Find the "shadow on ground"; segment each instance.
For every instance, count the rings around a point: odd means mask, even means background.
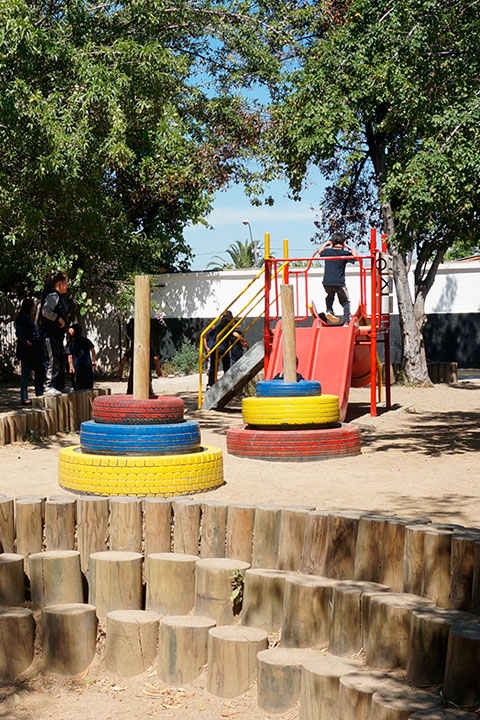
[[[396,493],[385,493],[384,497],[388,501],[387,504],[393,504],[397,510],[397,515],[404,511],[406,517],[414,517],[432,516],[433,521],[438,521],[444,518],[448,518],[448,522],[456,521],[461,524],[467,522],[467,516],[464,511],[471,508],[475,510],[478,508],[478,497],[470,495],[466,495],[455,493],[444,494],[440,496],[423,496],[414,498]],[[413,513],[412,509],[416,504],[418,509]]]
[[[372,446],[372,452],[382,452],[391,449],[417,453],[433,457],[437,457],[443,454],[456,454],[480,451],[480,412],[464,412],[460,411],[428,413],[417,413],[411,409],[412,420],[404,422],[401,432],[382,432],[381,428],[377,433],[367,434],[363,440],[364,446]]]

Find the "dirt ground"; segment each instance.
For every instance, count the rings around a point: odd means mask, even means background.
[[[385,511],[407,517],[421,516],[480,527],[480,487],[478,480],[480,437],[480,379],[461,380],[456,386],[438,385],[431,388],[392,387],[393,408],[388,412],[382,406],[376,419],[369,416],[369,389],[352,390],[348,419],[362,428],[362,456],[311,462],[269,462],[237,458],[226,454],[226,429],[241,423],[241,406],[239,402],[223,412],[195,411],[198,376],[184,378],[154,379],[154,391],[163,394],[179,394],[185,401],[189,416],[200,421],[203,444],[220,446],[224,451],[225,485],[202,496],[223,501],[272,502],[287,505],[303,504],[322,509],[357,509]],[[46,677],[34,670],[24,682],[0,688],[5,700],[0,707],[0,720],[75,720],[82,718],[167,718],[189,720],[200,718],[231,718],[235,720],[263,720],[269,717],[255,706],[255,688],[240,698],[222,701],[205,693],[205,676],[183,689],[173,689],[159,682],[154,669],[134,679],[117,678],[106,672],[101,652],[83,679],[65,681]],[[77,442],[77,436],[72,433],[38,444],[17,444],[1,448],[0,493],[14,496],[30,493],[55,494],[59,492],[56,475],[58,448]],[[16,398],[17,390],[3,388],[0,392],[0,409],[6,409]],[[293,710],[277,718],[292,720],[298,717],[298,710]],[[112,392],[124,392],[125,384],[113,382]]]

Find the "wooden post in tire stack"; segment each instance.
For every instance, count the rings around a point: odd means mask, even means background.
[[[283,352],[284,378],[285,382],[297,382],[296,356],[295,321],[293,295],[293,286],[282,284],[281,289],[282,322],[283,340]]]
[[[133,395],[135,400],[148,399],[150,395],[150,276],[138,275],[135,278],[135,309],[134,350],[133,359],[134,363],[133,376]]]

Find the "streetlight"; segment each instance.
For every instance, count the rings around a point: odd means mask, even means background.
[[[254,240],[251,226],[249,221],[248,220],[244,220],[243,219],[242,224],[248,226],[250,235],[251,242],[253,247],[254,259],[254,267],[258,267],[258,245],[256,241]]]

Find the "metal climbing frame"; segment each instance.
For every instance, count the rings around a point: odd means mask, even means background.
[[[246,318],[263,302],[263,311],[242,331],[243,335],[264,316],[265,371],[268,367],[273,337],[271,325],[281,317],[280,296],[280,283],[294,284],[295,318],[297,323],[310,317],[311,294],[309,288],[309,273],[314,262],[320,259],[317,251],[309,258],[288,258],[288,240],[283,241],[283,258],[276,258],[270,255],[270,233],[265,233],[264,265],[248,284],[216,318],[209,323],[200,336],[198,408],[203,405],[202,376],[204,361],[211,357],[215,364],[215,379],[220,361],[239,340],[233,334]],[[370,408],[372,417],[377,415],[377,389],[378,385],[380,402],[381,376],[377,386],[377,344],[384,344],[386,406],[391,407],[390,351],[391,259],[387,251],[386,236],[382,234],[381,251],[377,246],[377,231],[372,227],[370,235],[370,252],[355,259],[360,265],[360,302],[358,315],[360,322],[356,343],[370,345],[370,383],[371,389]],[[245,304],[219,334],[215,345],[206,353],[204,344],[205,336],[215,325],[226,311],[232,308],[243,296]],[[247,292],[263,276],[265,281],[248,301]],[[229,345],[220,355],[219,347],[228,337],[231,341]],[[300,263],[302,267],[291,266]],[[328,261],[328,257],[321,260]]]
[[[379,402],[381,398],[381,376],[377,379],[377,350],[379,343],[384,345],[386,407],[391,408],[390,345],[390,320],[392,291],[391,270],[391,258],[387,251],[386,235],[382,235],[381,250],[377,246],[377,229],[372,228],[370,234],[370,253],[353,258],[359,263],[360,275],[360,301],[358,315],[360,322],[356,344],[370,344],[370,410],[372,417],[377,415],[377,385],[379,390]],[[280,259],[272,257],[270,253],[269,242],[265,239],[265,299],[264,322],[265,370],[267,370],[271,352],[273,336],[271,325],[281,317],[279,278],[286,284],[294,284],[295,310],[295,322],[303,321],[310,315],[311,297],[309,285],[309,273],[315,260],[319,259],[318,251],[309,258],[288,258],[288,241],[284,240],[284,257]],[[325,262],[330,259],[322,258]],[[300,262],[303,266],[297,267]]]

